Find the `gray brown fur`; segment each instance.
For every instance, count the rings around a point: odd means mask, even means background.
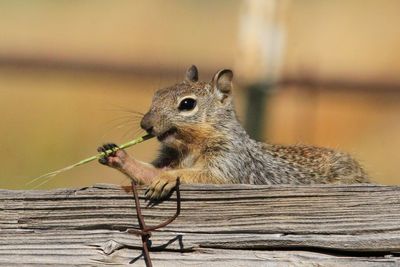
[[[232,98],[232,84],[233,72],[225,69],[217,72],[210,83],[198,81],[198,72],[196,67],[192,66],[186,73],[185,80],[172,86],[158,90],[154,96],[150,110],[142,119],[141,126],[150,133],[158,137],[161,142],[161,150],[159,155],[152,164],[160,172],[143,184],[150,184],[150,192],[148,196],[152,198],[166,195],[162,191],[172,189],[167,184],[172,184],[179,175],[183,183],[237,183],[260,184],[284,184],[367,183],[368,179],[366,174],[358,163],[347,154],[332,149],[301,145],[291,146],[284,146],[261,143],[251,139],[239,122],[236,115]],[[178,109],[179,102],[188,96],[197,100],[196,108],[191,111],[182,111]],[[122,171],[138,181],[143,180],[132,171]]]

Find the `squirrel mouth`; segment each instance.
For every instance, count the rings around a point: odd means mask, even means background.
[[[166,139],[167,137],[172,135],[177,132],[177,129],[176,128],[172,128],[159,135],[157,135],[157,139],[160,141],[162,141]]]

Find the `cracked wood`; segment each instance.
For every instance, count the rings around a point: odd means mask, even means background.
[[[171,224],[152,234],[151,256],[155,266],[200,265],[227,266],[265,264],[326,264],[332,266],[374,266],[379,265],[396,266],[400,265],[400,187],[371,185],[334,186],[330,185],[300,186],[205,185],[182,185],[182,214]],[[138,228],[132,194],[114,185],[96,185],[92,187],[77,189],[61,189],[41,191],[24,191],[0,190],[0,265],[67,265],[126,264],[133,263],[137,266],[145,266],[141,257],[141,237],[126,233],[127,228]],[[145,201],[141,198],[146,224],[150,226],[158,224],[174,214],[176,204],[174,194],[171,199],[158,205],[146,207]]]

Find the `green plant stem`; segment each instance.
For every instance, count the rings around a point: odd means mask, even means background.
[[[33,179],[25,185],[29,185],[41,179],[47,179],[42,182],[33,188],[34,189],[46,183],[53,177],[59,174],[72,169],[79,166],[86,164],[90,162],[101,158],[106,157],[112,153],[120,149],[124,149],[140,143],[153,137],[155,136],[149,134],[144,136],[143,136],[130,141],[121,145],[117,148],[113,150],[107,150],[96,155],[89,157],[69,166],[65,167],[61,169],[50,172],[42,175]]]

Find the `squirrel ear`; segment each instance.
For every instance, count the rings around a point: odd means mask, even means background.
[[[216,89],[225,95],[229,95],[231,93],[232,87],[233,72],[229,69],[222,69],[215,74],[212,80],[212,84],[214,87]]]
[[[191,67],[187,69],[185,76],[185,80],[191,82],[197,82],[198,80],[198,70],[196,66],[194,65],[191,66]]]

